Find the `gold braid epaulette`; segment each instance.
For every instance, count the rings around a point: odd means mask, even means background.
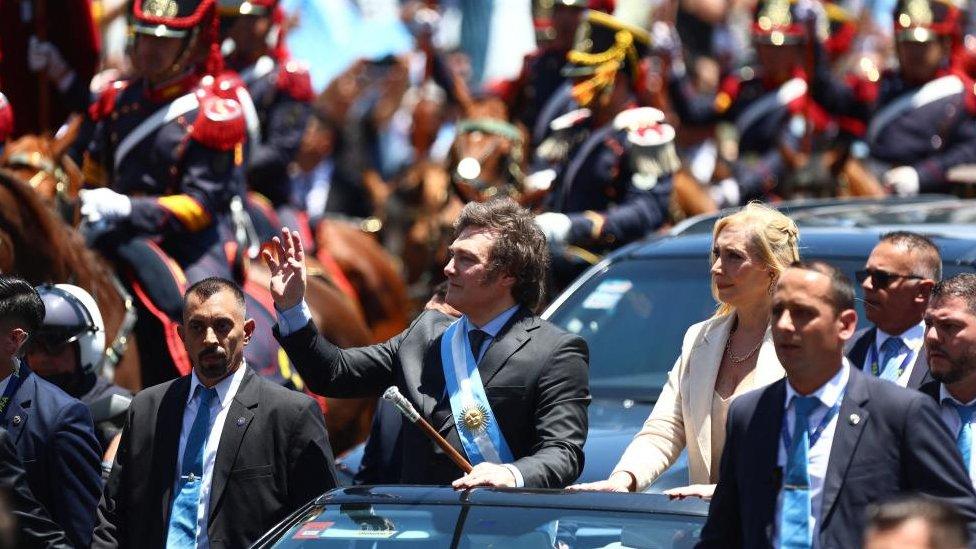
[[[615,35],[615,44],[605,51],[597,53],[591,53],[574,50],[570,51],[568,55],[568,62],[583,65],[598,65],[613,61],[619,62],[628,54],[633,42],[633,37],[631,33],[620,29]]]
[[[633,44],[634,39],[632,33],[620,29],[615,35],[615,44],[603,52],[595,53],[590,53],[573,50],[568,53],[567,60],[572,64],[593,66],[598,65],[592,77],[574,86],[573,95],[580,99],[581,104],[588,105],[596,93],[607,86],[612,85],[622,62],[626,60],[633,67],[637,67],[638,61]]]

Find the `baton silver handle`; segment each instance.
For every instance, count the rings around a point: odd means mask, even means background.
[[[420,415],[409,401],[401,394],[396,386],[391,386],[384,393],[382,398],[393,403],[396,408],[410,421],[419,426],[424,433],[443,450],[452,461],[465,473],[469,473],[472,469],[472,465],[456,450],[425,420]]]
[[[391,402],[407,419],[413,423],[416,423],[420,419],[420,415],[409,401],[401,394],[396,386],[390,386],[384,393],[382,397],[384,399]]]

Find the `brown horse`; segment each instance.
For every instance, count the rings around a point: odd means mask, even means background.
[[[31,181],[30,185],[21,190],[32,200],[24,204],[41,205],[46,216],[34,216],[46,227],[53,227],[42,234],[67,235],[51,241],[72,245],[68,251],[59,249],[39,263],[43,267],[53,264],[62,256],[82,258],[108,280],[108,289],[103,289],[95,283],[85,283],[84,269],[68,268],[48,269],[54,282],[70,281],[68,274],[75,273],[74,283],[87,289],[93,294],[105,319],[108,340],[113,341],[127,310],[124,304],[125,290],[114,284],[111,267],[96,253],[86,248],[78,233],[63,223],[45,204],[45,199],[61,206],[62,213],[71,212],[69,219],[77,219],[77,191],[81,185],[81,173],[64,153],[72,140],[77,126],[71,123],[69,131],[54,139],[36,136],[26,136],[8,145],[0,162],[12,164],[21,180]],[[313,320],[324,335],[342,347],[366,345],[373,339],[358,309],[340,290],[317,277],[310,277],[308,301],[313,314]],[[319,399],[327,411],[326,422],[335,453],[339,454],[363,440],[368,435],[375,399]],[[118,367],[116,382],[134,391],[141,389],[140,367],[133,336],[129,336],[129,347]],[[267,288],[267,270],[263,264],[256,263],[246,270],[249,278],[244,285],[248,294],[269,311],[273,311]],[[302,381],[286,360],[279,360],[280,371],[276,373],[298,389],[304,388]],[[6,202],[17,203],[3,198],[4,219],[17,219],[13,226],[23,226]],[[44,269],[23,271],[18,268],[17,273],[35,283],[46,281],[43,277],[36,280],[26,273],[45,273]],[[20,262],[30,264],[34,257],[26,255]],[[11,253],[15,249],[11,244],[1,251]],[[9,272],[6,263],[0,263],[3,272]],[[23,234],[42,233],[34,229]],[[0,252],[0,259],[6,260],[6,255]],[[30,164],[18,159],[31,159]],[[19,249],[28,249],[24,243]]]
[[[86,247],[79,234],[63,223],[33,189],[9,171],[0,170],[0,272],[21,276],[33,284],[49,283],[70,283],[86,289],[95,299],[102,314],[106,330],[106,341],[118,343],[117,339],[131,305],[126,303],[127,296],[114,281],[114,275],[109,265],[98,255]],[[129,334],[122,345],[116,346],[122,358],[114,368],[114,382],[135,392],[142,387],[135,336]]]

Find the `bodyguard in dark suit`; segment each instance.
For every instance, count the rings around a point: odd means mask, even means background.
[[[419,413],[476,467],[465,477],[449,458],[413,424],[405,421],[402,433],[402,483],[447,484],[462,488],[480,485],[503,486],[562,487],[574,481],[582,470],[589,397],[587,374],[588,351],[584,341],[553,326],[531,313],[541,298],[548,258],[545,239],[528,212],[509,200],[467,204],[456,223],[457,238],[450,247],[453,257],[444,269],[449,283],[445,302],[464,314],[459,320],[435,311],[425,311],[403,332],[383,344],[343,351],[320,336],[309,320],[303,300],[305,273],[303,250],[297,234],[283,231],[281,239],[275,238],[277,253],[264,252],[272,274],[271,289],[279,314],[278,338],[311,390],[332,397],[375,397],[394,384]]]
[[[243,350],[253,334],[254,320],[245,318],[245,301],[240,289],[230,281],[209,277],[187,289],[181,334],[194,367],[190,375],[138,392],[131,404],[119,449],[98,513],[99,522],[92,547],[247,547],[273,525],[312,498],[336,486],[334,464],[321,411],[310,397],[280,387],[258,376],[243,363]]]
[[[971,479],[976,479],[976,467],[973,460],[973,435],[976,407],[976,275],[966,273],[940,282],[935,286],[925,317],[926,332],[925,345],[930,357],[932,376],[934,380],[923,385],[920,390],[935,399],[940,408],[941,417],[955,439]]]
[[[51,517],[65,532],[71,544],[84,547],[90,544],[96,509],[101,490],[100,452],[90,413],[85,405],[37,376],[18,358],[22,347],[31,332],[39,328],[44,318],[44,305],[36,290],[24,280],[0,275],[0,363],[12,368],[0,374],[6,377],[0,381],[0,427],[6,429],[26,470],[30,491]]]
[[[727,440],[720,467],[720,477],[698,547],[736,547],[765,548],[770,546],[828,548],[860,546],[867,505],[901,492],[917,492],[950,504],[963,514],[972,528],[976,527],[976,496],[951,438],[938,416],[938,409],[926,396],[871,377],[852,367],[843,356],[843,343],[853,335],[856,321],[851,283],[836,269],[822,263],[796,265],[782,274],[773,298],[772,331],[778,357],[786,370],[786,379],[738,398],[731,406],[727,424]]]
[[[892,381],[903,387],[918,389],[923,383],[931,381],[926,350],[923,345],[923,318],[932,288],[941,277],[942,269],[940,251],[929,238],[915,233],[899,231],[885,234],[872,251],[863,270],[856,272],[864,297],[864,307],[867,317],[875,326],[857,332],[848,342],[844,353],[854,366],[873,376]]]
[[[70,547],[62,529],[52,521],[47,512],[37,501],[33,495],[27,482],[25,470],[8,433],[5,429],[0,428],[0,491],[3,495],[6,509],[13,517],[13,527],[15,532],[13,539],[15,548],[32,549]]]

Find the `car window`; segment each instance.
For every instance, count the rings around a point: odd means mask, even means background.
[[[687,327],[708,317],[716,308],[710,292],[707,257],[697,258],[655,258],[651,260],[628,260],[612,264],[606,271],[592,278],[570,296],[549,318],[552,323],[587,340],[590,353],[590,389],[596,395],[611,395],[620,393],[657,394],[653,389],[663,386],[667,375],[679,353],[681,339]]]
[[[618,511],[547,509],[484,505],[471,507],[463,514],[460,507],[447,505],[411,505],[395,504],[315,506],[283,535],[274,547],[287,548],[321,548],[368,549],[388,547],[392,549],[431,548],[487,549],[496,547],[533,549],[658,548],[693,548],[706,517],[693,515]],[[463,524],[457,529],[459,518]]]
[[[549,320],[567,331],[581,336],[587,341],[590,353],[590,390],[599,397],[645,400],[658,394],[679,354],[684,334],[688,327],[709,317],[716,310],[716,303],[711,296],[709,266],[706,258],[677,257],[671,258],[629,258],[610,265],[606,270],[590,278],[549,315]],[[843,270],[853,279],[854,271],[863,267],[863,260],[824,259]],[[867,324],[859,298],[857,303],[860,326]],[[813,254],[803,254],[807,260],[822,259]]]
[[[273,547],[280,548],[321,548],[340,547],[346,549],[385,547],[395,547],[401,549],[447,547],[451,545],[460,512],[460,507],[447,505],[387,505],[346,504],[340,505],[313,506],[296,524],[285,532]]]
[[[465,521],[458,544],[459,549],[487,549],[493,547],[536,549],[558,548],[569,549],[622,548],[692,548],[698,539],[705,517],[688,515],[574,510],[479,506],[472,507]]]

